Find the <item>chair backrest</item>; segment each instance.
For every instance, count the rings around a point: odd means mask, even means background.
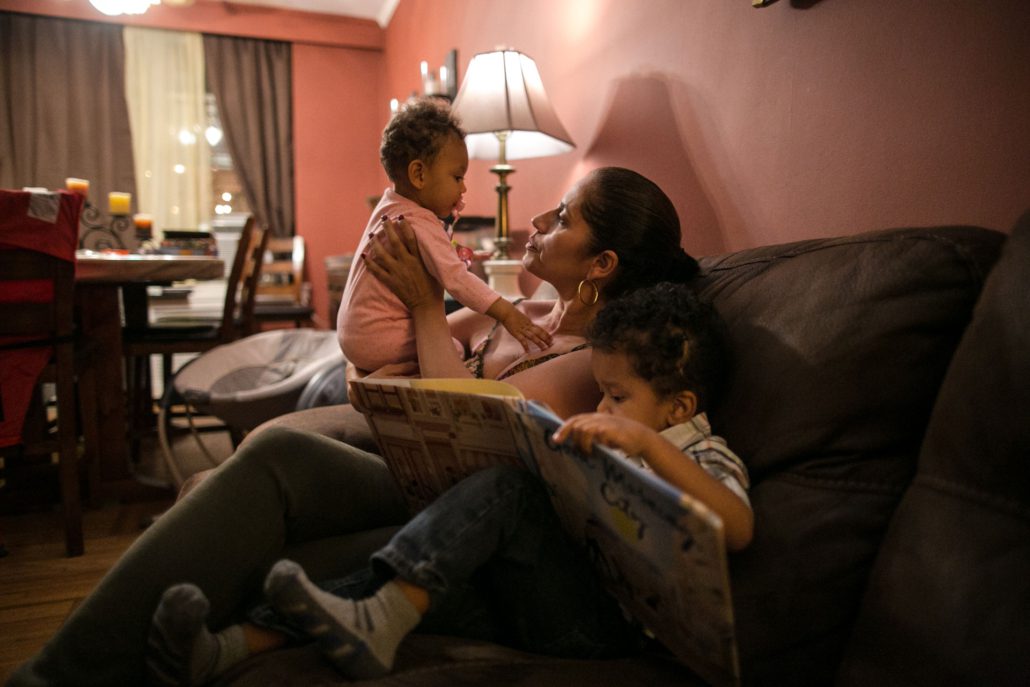
[[[345,290],[354,256],[352,253],[337,255],[325,257],[328,292],[328,323],[330,328],[336,328],[338,312],[342,302],[342,298]]]
[[[70,385],[73,373],[73,338],[74,262],[30,250],[2,248],[0,252],[0,409],[0,447],[19,441],[22,420],[38,376],[47,361],[53,359],[58,365],[57,375],[59,398],[71,399],[73,390]],[[63,412],[71,413],[75,410],[72,406]]]
[[[262,269],[263,257],[269,236],[268,229],[258,226],[254,216],[249,216],[242,230],[227,284],[220,335],[223,340],[230,341],[255,329],[254,312],[258,284]]]
[[[303,238],[299,236],[291,237],[270,237],[266,247],[257,293],[258,301],[273,300],[298,304],[302,302],[303,280],[305,253],[305,243]]]

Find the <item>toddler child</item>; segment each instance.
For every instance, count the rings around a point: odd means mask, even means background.
[[[641,646],[642,635],[603,588],[584,552],[569,544],[543,484],[527,470],[506,466],[478,471],[446,492],[398,531],[387,545],[372,555],[369,570],[326,591],[310,582],[299,565],[286,559],[274,565],[265,582],[266,596],[288,627],[270,623],[260,613],[251,616],[265,627],[248,624],[213,634],[204,627],[205,613],[183,611],[204,601],[199,588],[181,584],[167,590],[155,616],[151,635],[155,658],[172,656],[187,664],[225,667],[255,651],[282,644],[293,627],[312,640],[341,673],[352,678],[369,678],[390,672],[399,642],[419,624],[427,631],[503,642],[525,650],[552,655],[587,658],[624,654]],[[596,412],[572,417],[555,433],[555,440],[574,442],[587,451],[595,441],[634,457],[682,491],[699,498],[722,517],[728,550],[739,550],[750,542],[753,522],[747,491],[749,483],[746,467],[719,437],[712,435],[705,413],[724,380],[726,357],[718,314],[683,285],[661,284],[609,303],[596,317],[586,335],[592,347],[592,368],[603,395]]]
[[[380,151],[381,161],[392,183],[374,210],[358,246],[359,256],[369,250],[383,219],[403,217],[413,228],[426,269],[457,301],[477,312],[486,314],[498,321],[528,350],[532,344],[546,349],[552,337],[470,271],[452,244],[442,219],[457,215],[463,206],[464,178],[468,165],[465,132],[446,106],[425,98],[410,104],[395,114],[384,130]],[[338,336],[345,357],[360,370],[370,373],[386,365],[417,361],[417,356],[412,318],[403,303],[367,269],[362,260],[355,260],[343,295],[337,323]]]

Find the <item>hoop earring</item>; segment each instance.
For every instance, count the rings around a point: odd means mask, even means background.
[[[581,281],[580,281],[577,287],[577,296],[581,303],[588,306],[596,304],[599,298],[599,288],[593,280],[586,279]],[[593,296],[589,303],[582,295],[582,289],[584,284],[588,284],[593,290]]]

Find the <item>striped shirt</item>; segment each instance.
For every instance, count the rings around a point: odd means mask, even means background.
[[[748,492],[750,485],[747,469],[739,457],[729,449],[724,439],[713,434],[705,413],[699,413],[686,422],[667,428],[659,434],[691,458],[707,473],[735,493],[750,507]]]

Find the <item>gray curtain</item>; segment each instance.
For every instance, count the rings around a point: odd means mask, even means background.
[[[106,214],[108,191],[136,192],[130,126],[124,91],[124,52],[120,25],[70,20],[4,12],[0,16],[0,187],[42,186],[52,189],[63,188],[67,177],[83,177],[91,182],[90,199]]]
[[[253,39],[204,35],[204,45],[208,87],[215,96],[228,148],[255,218],[277,236],[293,236],[294,228],[291,47],[289,43]]]

